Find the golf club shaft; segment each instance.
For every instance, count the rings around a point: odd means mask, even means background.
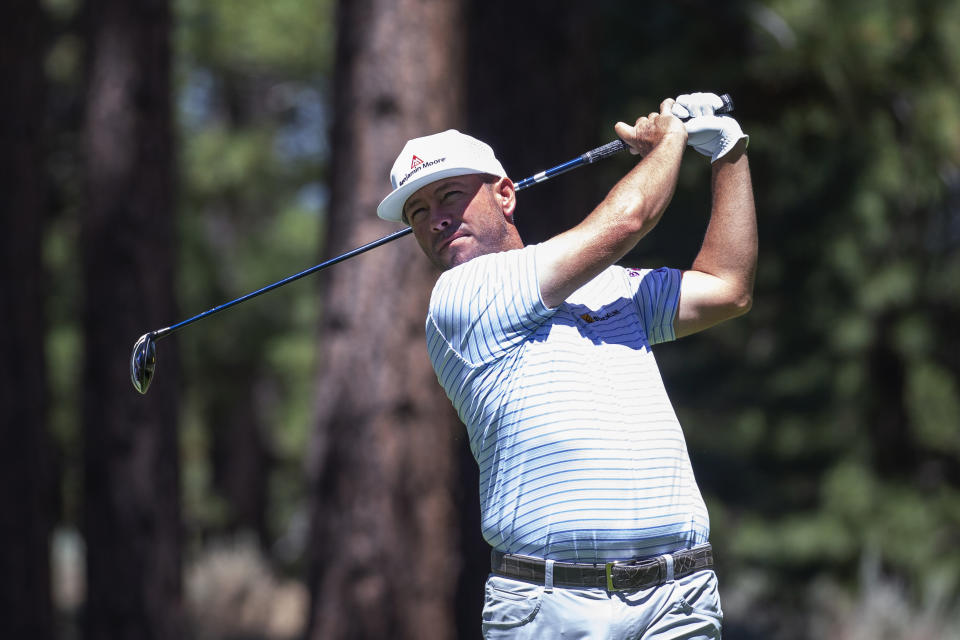
[[[157,340],[169,335],[186,326],[204,318],[234,306],[306,276],[412,233],[412,228],[408,227],[378,239],[257,290],[225,303],[176,324],[152,332],[152,339]],[[515,189],[519,191],[581,166],[606,158],[627,148],[623,142],[619,139],[585,153],[578,157],[522,180],[515,185]]]
[[[240,297],[173,325],[153,332],[153,339],[156,340],[171,334],[192,323],[280,287],[306,276],[382,245],[404,236],[412,232],[412,228],[408,227],[366,244],[295,274]]]
[[[306,276],[412,233],[412,228],[407,227],[342,254],[295,274],[173,325],[151,332],[151,339],[158,340],[188,325]],[[577,157],[519,181],[515,185],[515,189],[519,191],[585,165],[594,163],[627,149],[627,145],[622,140],[618,139],[584,153]],[[733,109],[733,101],[727,93],[720,97],[724,104],[715,113],[730,113]]]

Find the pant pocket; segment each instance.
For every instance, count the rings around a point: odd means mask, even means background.
[[[485,600],[482,615],[483,630],[516,628],[531,623],[542,608],[543,586],[492,575],[488,578],[485,588]]]
[[[677,600],[673,610],[678,613],[694,614],[705,617],[716,619],[719,623],[723,618],[716,577],[713,571],[708,570],[696,573],[678,582]]]

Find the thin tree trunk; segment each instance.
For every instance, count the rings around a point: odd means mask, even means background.
[[[470,55],[467,61],[467,117],[472,133],[492,145],[511,178],[518,180],[614,139],[613,122],[605,123],[600,108],[603,96],[598,82],[602,76],[596,7],[592,3],[514,2],[510,0],[486,0],[470,2],[468,39]],[[613,183],[603,184],[595,166],[518,193],[517,225],[525,244],[538,243],[579,223],[597,205]]]
[[[174,200],[170,70],[170,10],[168,0],[90,0],[86,6],[87,84],[84,146],[86,199],[81,230],[84,295],[83,324],[85,355],[83,390],[84,501],[83,521],[87,552],[87,598],[84,622],[85,638],[184,638],[181,604],[181,540],[177,441],[178,367],[175,339],[164,340],[159,346],[158,374],[148,396],[139,396],[130,385],[128,363],[133,342],[145,331],[168,324],[176,317],[172,285]]]
[[[453,499],[456,471],[453,439],[460,427],[430,365],[425,346],[424,321],[430,291],[437,275],[412,239],[408,237],[334,267],[324,280],[321,367],[317,388],[318,422],[310,456],[313,497],[311,583],[313,598],[310,638],[448,638],[454,635],[453,606],[458,572],[458,522]],[[389,190],[389,169],[406,140],[461,124],[460,7],[456,0],[342,0],[339,4],[333,143],[330,163],[332,182],[328,255],[336,254],[398,229],[375,218],[376,205]]]
[[[266,548],[270,542],[267,518],[268,496],[268,482],[271,465],[269,450],[262,433],[262,424],[257,412],[255,392],[258,381],[255,363],[247,363],[248,371],[237,371],[229,379],[237,397],[231,402],[228,395],[215,397],[209,412],[212,478],[213,486],[229,505],[229,515],[225,524],[228,533],[251,532],[255,534],[260,545]]]
[[[50,592],[49,543],[54,508],[49,475],[49,453],[45,417],[44,315],[43,311],[41,247],[44,213],[43,117],[45,104],[45,83],[42,64],[46,40],[45,20],[38,1],[16,0],[6,5],[0,32],[0,137],[0,193],[3,201],[0,218],[0,309],[3,315],[3,329],[0,333],[0,521],[0,638],[53,638],[53,614]]]

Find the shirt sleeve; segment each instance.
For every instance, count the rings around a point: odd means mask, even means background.
[[[547,309],[541,298],[536,272],[535,245],[527,248],[481,256],[445,272],[438,280],[432,293],[427,321],[428,334],[436,332],[461,360],[474,366],[497,360],[528,338],[553,312]]]
[[[640,319],[644,326],[650,345],[675,340],[674,321],[679,304],[681,277],[681,270],[663,267],[658,269],[626,269]]]

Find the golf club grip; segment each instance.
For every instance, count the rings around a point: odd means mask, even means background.
[[[716,109],[714,113],[717,114],[728,114],[734,111],[734,105],[733,100],[730,94],[724,93],[719,96],[723,104],[720,108]]]
[[[587,163],[592,163],[606,158],[622,151],[626,149],[626,145],[621,139],[617,139],[587,152],[580,157]]]
[[[584,163],[593,163],[625,150],[627,146],[621,139],[617,139],[587,152],[581,155],[580,158]],[[723,104],[713,112],[716,114],[728,114],[734,111],[734,104],[730,94],[725,93],[718,96]],[[686,121],[690,119],[689,117],[680,119]]]

